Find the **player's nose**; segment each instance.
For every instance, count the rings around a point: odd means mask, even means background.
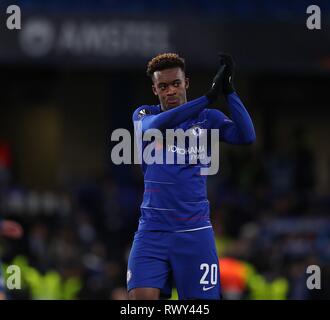
[[[176,93],[176,88],[173,86],[168,86],[168,87],[167,95],[171,96],[169,95],[175,95]]]

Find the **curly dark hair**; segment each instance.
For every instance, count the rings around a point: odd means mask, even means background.
[[[160,71],[165,69],[178,67],[182,69],[185,73],[185,60],[177,54],[173,53],[163,53],[156,56],[149,61],[147,67],[147,75],[152,78],[154,72],[156,71]]]

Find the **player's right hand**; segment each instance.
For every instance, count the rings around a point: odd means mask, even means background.
[[[226,67],[225,61],[222,56],[218,56],[220,57],[218,70],[215,76],[214,76],[211,88],[205,95],[209,100],[210,102],[211,103],[217,100],[217,99],[223,91],[223,84],[225,75],[225,71]]]

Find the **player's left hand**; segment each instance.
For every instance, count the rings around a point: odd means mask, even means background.
[[[221,93],[223,93],[223,84],[225,75],[225,71],[226,67],[224,60],[219,56],[219,66],[216,74],[213,79],[211,88],[210,89],[205,95],[211,103],[217,100]]]
[[[235,90],[233,82],[235,68],[235,64],[233,59],[231,55],[229,54],[223,53],[219,53],[219,58],[224,62],[225,66],[223,84],[223,93],[226,95],[233,93]]]
[[[6,237],[14,239],[18,239],[18,238],[22,237],[23,233],[23,229],[21,225],[18,223],[14,221],[10,220],[4,220],[1,222],[0,229],[0,236]]]

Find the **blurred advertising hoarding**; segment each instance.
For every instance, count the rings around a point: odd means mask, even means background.
[[[283,23],[273,22],[266,23],[246,21],[237,22],[209,20],[204,18],[196,19],[188,16],[184,18],[148,17],[77,16],[73,15],[66,16],[44,14],[22,16],[22,30],[9,31],[4,25],[0,28],[0,63],[35,63],[70,66],[74,67],[83,65],[94,66],[108,66],[114,68],[138,68],[146,63],[149,58],[161,52],[178,52],[189,59],[189,64],[196,67],[213,67],[217,61],[215,53],[221,51],[230,52],[240,63],[240,67],[247,70],[260,71],[326,72],[330,70],[330,29],[325,27],[320,30],[310,30],[301,22],[291,23],[287,22]]]

